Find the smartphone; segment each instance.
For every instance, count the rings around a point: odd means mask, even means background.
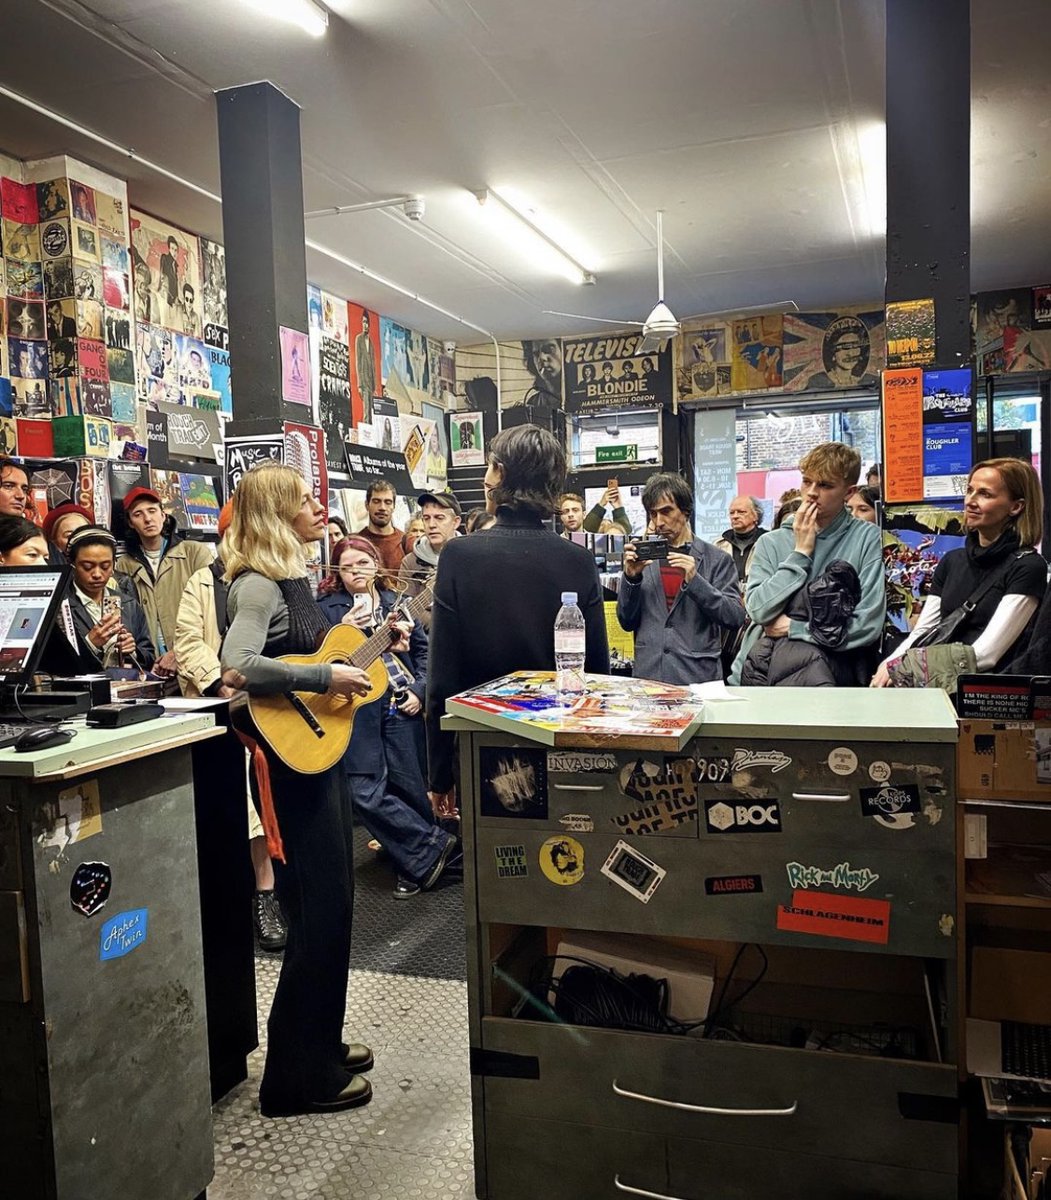
[[[608,489],[613,490],[618,488],[619,482],[617,478],[609,478],[607,481],[607,485]]]
[[[355,617],[361,617],[370,614],[372,610],[372,601],[370,596],[366,593],[357,593],[354,598],[351,610],[351,615]]]
[[[122,615],[121,600],[119,595],[108,593],[103,597],[102,604],[102,614],[103,620],[115,614],[120,621]]]

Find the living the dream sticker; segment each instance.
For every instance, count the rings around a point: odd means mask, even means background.
[[[521,844],[496,846],[495,851],[497,870],[497,877],[501,879],[528,877],[528,867],[525,846]]]
[[[140,908],[119,913],[105,921],[100,928],[99,954],[100,962],[123,957],[140,947],[148,938],[148,909]]]
[[[578,840],[569,836],[557,836],[546,839],[539,849],[539,864],[544,875],[550,882],[563,886],[579,883],[584,874],[584,848]]]

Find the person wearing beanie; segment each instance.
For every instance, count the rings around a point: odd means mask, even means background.
[[[187,581],[178,607],[174,648],[179,686],[185,697],[210,696],[229,697],[234,691],[222,683],[219,653],[227,622],[226,617],[228,586],[223,577],[222,540],[232,520],[233,499],[224,504],[218,520],[219,554],[212,562],[194,572]],[[252,913],[256,944],[263,951],[274,953],[284,949],[287,937],[287,926],[275,894],[273,868],[267,849],[264,831],[249,789],[247,796],[249,848],[255,879]]]
[[[407,651],[383,655],[390,683],[386,696],[358,710],[344,764],[351,797],[360,821],[387,852],[397,871],[393,897],[404,900],[432,888],[443,874],[457,863],[459,841],[439,827],[426,792],[426,750],[422,711],[426,693],[427,637],[419,620],[413,620]],[[354,535],[338,542],[333,551],[333,575],[335,583],[317,603],[329,624],[349,624],[369,636],[389,618],[399,598],[379,581],[383,570],[380,556],[370,541]]]
[[[130,581],[114,573],[116,539],[110,531],[99,525],[87,524],[73,530],[66,542],[66,558],[73,570],[69,607],[77,637],[77,652],[73,652],[63,630],[55,629],[44,655],[50,671],[58,669],[68,674],[89,674],[109,669],[130,667],[149,672],[154,663],[154,650],[145,615]]]
[[[159,495],[151,487],[136,486],[123,498],[123,510],[128,526],[125,538],[125,552],[116,563],[116,569],[132,579],[146,616],[158,657],[154,669],[157,674],[170,676],[176,674],[175,636],[178,611],[184,589],[191,575],[211,562],[213,558],[211,548],[203,543],[184,540],[178,532],[174,517],[164,512]]]
[[[81,505],[70,502],[51,509],[42,522],[42,532],[48,543],[60,556],[56,561],[65,562],[64,554],[69,537],[75,530],[83,526],[95,524],[94,516]]]

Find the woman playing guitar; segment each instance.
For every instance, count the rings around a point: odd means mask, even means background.
[[[264,798],[264,823],[275,870],[276,891],[288,923],[287,947],[268,1023],[268,1047],[260,1094],[261,1112],[267,1116],[339,1111],[369,1102],[373,1090],[362,1074],[373,1067],[373,1055],[366,1045],[342,1043],[349,964],[353,894],[353,855],[350,801],[341,764],[316,775],[294,772],[266,747],[257,747],[253,754]],[[371,684],[365,670],[340,663],[298,665],[278,661],[279,654],[312,653],[328,627],[315,602],[307,578],[303,546],[326,537],[326,515],[297,471],[269,462],[247,472],[236,490],[232,520],[224,542],[230,624],[220,652],[225,683],[262,695],[292,691],[327,692],[350,698],[366,694]]]

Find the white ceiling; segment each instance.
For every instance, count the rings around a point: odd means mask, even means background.
[[[363,0],[332,0],[329,32],[321,41],[260,16],[236,0],[0,0],[0,82],[213,192],[219,189],[213,90],[267,77],[301,105],[307,210],[408,192],[426,196],[426,219],[415,225],[394,210],[310,220],[309,237],[501,337],[574,332],[587,326],[542,314],[546,308],[641,321],[656,300],[654,211],[666,210],[667,300],[679,316],[794,299],[802,309],[882,297],[885,247],[870,214],[882,174],[877,135],[883,112],[883,0]],[[1051,94],[1045,49],[1051,42],[1051,5],[1045,0],[973,0],[973,264],[974,290],[1051,278]],[[221,211],[213,202],[8,100],[0,100],[0,149],[22,158],[68,152],[129,179],[132,202],[196,231],[221,238]],[[513,186],[560,226],[599,278],[595,287],[577,287],[549,274],[492,234],[468,189]],[[441,338],[476,341],[474,332],[312,250],[307,271],[313,281]]]

